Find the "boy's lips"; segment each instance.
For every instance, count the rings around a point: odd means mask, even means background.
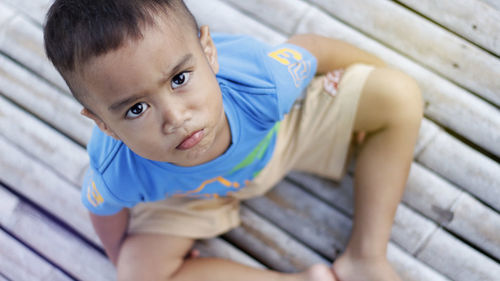
[[[176,148],[176,149],[183,150],[187,150],[197,145],[203,138],[205,134],[203,129],[196,131],[184,139]]]

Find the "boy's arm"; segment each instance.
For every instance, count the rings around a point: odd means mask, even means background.
[[[292,37],[286,42],[303,47],[310,52],[317,58],[318,63],[317,74],[323,74],[335,69],[345,68],[354,63],[361,63],[370,64],[376,66],[385,66],[385,63],[381,59],[346,42],[313,34],[300,34]]]
[[[90,217],[94,228],[102,243],[106,253],[111,261],[116,266],[117,264],[119,251],[124,238],[128,223],[129,217],[129,210],[125,208],[116,214],[108,216],[101,216],[90,213]]]

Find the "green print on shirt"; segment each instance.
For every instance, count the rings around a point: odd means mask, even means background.
[[[274,134],[277,134],[280,128],[281,121],[276,123],[263,140],[256,146],[252,152],[248,154],[246,158],[233,168],[229,174],[231,174],[248,166],[254,162],[256,160],[260,160],[263,156],[269,145]],[[253,177],[257,176],[260,172],[260,170],[255,172],[254,171]]]

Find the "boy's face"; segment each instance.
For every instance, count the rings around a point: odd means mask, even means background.
[[[162,161],[184,166],[193,166],[212,160],[223,153],[230,144],[230,132],[222,103],[222,96],[215,75],[218,71],[217,54],[207,27],[202,27],[199,38],[185,25],[160,20],[156,27],[143,28],[143,38],[136,41],[130,41],[120,48],[92,60],[84,66],[79,84],[83,84],[90,110],[84,109],[81,113],[94,120],[105,133],[123,141],[129,148],[142,157],[157,161]]]

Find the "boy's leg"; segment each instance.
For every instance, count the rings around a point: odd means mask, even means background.
[[[330,269],[324,265],[315,266],[305,272],[296,274],[284,274],[270,271],[251,268],[231,261],[213,258],[199,258],[185,259],[193,244],[193,239],[155,234],[134,234],[126,238],[120,251],[117,268],[118,274],[118,280],[135,280],[156,281],[161,280],[184,281],[192,280],[197,281],[256,281],[278,280],[335,281]]]
[[[340,280],[400,280],[387,261],[386,256],[387,244],[389,240],[395,212],[403,193],[413,156],[414,146],[416,142],[423,113],[421,95],[418,87],[414,80],[399,71],[379,67],[370,73],[359,101],[354,130],[357,132],[366,131],[366,137],[357,159],[354,184],[355,194],[354,203],[355,209],[351,237],[345,252],[334,264],[334,269]]]

